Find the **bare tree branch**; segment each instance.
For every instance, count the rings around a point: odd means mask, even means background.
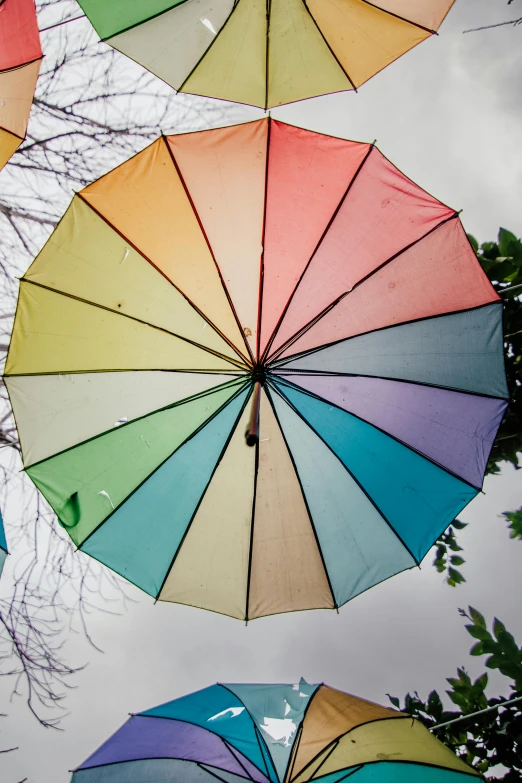
[[[19,278],[61,217],[74,191],[81,188],[144,147],[163,130],[168,133],[234,121],[233,109],[222,103],[175,94],[171,88],[106,45],[99,42],[87,19],[78,16],[78,6],[73,0],[37,0],[44,53],[27,138],[3,170],[0,195],[0,350],[5,358],[14,316]],[[20,447],[5,385],[0,381],[0,500],[12,554],[8,559],[0,587],[0,675],[13,681],[13,697],[23,696],[32,714],[46,727],[56,728],[65,713],[65,698],[82,663],[66,663],[66,643],[69,633],[82,633],[94,649],[98,649],[89,632],[89,618],[93,612],[121,613],[129,601],[124,582],[76,549],[21,468]]]

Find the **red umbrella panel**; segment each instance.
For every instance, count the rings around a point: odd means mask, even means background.
[[[2,168],[25,138],[32,103],[42,57],[35,5],[33,0],[2,0],[0,7],[0,168]]]

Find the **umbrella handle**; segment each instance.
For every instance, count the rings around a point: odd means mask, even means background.
[[[261,387],[262,385],[260,381],[255,381],[254,388],[251,413],[248,429],[246,429],[245,436],[247,445],[251,447],[257,445],[259,438],[259,421],[260,399]]]

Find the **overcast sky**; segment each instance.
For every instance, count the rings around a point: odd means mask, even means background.
[[[511,541],[500,513],[522,505],[522,475],[507,467],[501,476],[486,479],[484,495],[479,495],[461,517],[472,523],[460,536],[465,549],[467,584],[450,590],[431,566],[431,552],[421,568],[402,574],[358,597],[337,613],[318,611],[260,619],[246,626],[237,620],[186,607],[157,603],[131,586],[128,590],[136,602],[123,616],[92,615],[91,632],[105,653],[97,654],[77,635],[67,645],[68,661],[89,664],[75,679],[76,688],[68,697],[69,716],[62,723],[63,732],[42,729],[30,715],[21,697],[1,708],[10,715],[1,722],[0,747],[19,746],[20,751],[0,756],[1,783],[67,783],[69,769],[79,764],[125,720],[128,713],[138,711],[218,681],[296,681],[302,676],[313,682],[323,681],[358,695],[386,703],[386,692],[397,696],[417,689],[424,696],[431,687],[443,690],[446,676],[453,676],[456,666],[465,664],[475,676],[483,672],[483,661],[467,657],[471,642],[456,608],[472,603],[489,618],[497,614],[522,641],[520,598],[522,591],[522,542]],[[450,206],[461,210],[465,227],[481,241],[494,239],[500,224],[522,236],[522,28],[505,28],[463,35],[464,29],[522,15],[522,0],[507,6],[504,0],[457,0],[439,35],[419,46],[361,88],[360,93],[325,97],[272,112],[274,117],[328,133],[365,141],[376,139],[379,147],[405,173]],[[261,115],[246,108],[240,111],[245,120]],[[493,674],[492,696],[504,680]],[[4,681],[0,693],[8,694]]]

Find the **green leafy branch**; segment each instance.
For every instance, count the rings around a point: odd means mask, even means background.
[[[458,710],[446,709],[437,691],[432,690],[425,702],[417,693],[405,695],[402,710],[418,719],[431,730],[461,758],[478,772],[485,774],[501,764],[509,771],[502,777],[488,779],[505,783],[520,783],[522,770],[522,701],[504,706],[505,702],[522,697],[522,651],[512,635],[498,618],[494,619],[490,631],[483,615],[471,606],[467,611],[459,610],[462,616],[471,621],[465,628],[475,641],[470,651],[471,656],[487,656],[485,663],[487,668],[497,670],[511,681],[511,692],[509,696],[487,697],[488,675],[486,671],[473,681],[463,666],[457,669],[457,676],[446,679],[450,686],[446,693]],[[396,708],[401,709],[399,698],[390,696],[390,701]],[[454,720],[458,722],[436,728],[441,724]],[[471,715],[479,711],[480,715]]]

